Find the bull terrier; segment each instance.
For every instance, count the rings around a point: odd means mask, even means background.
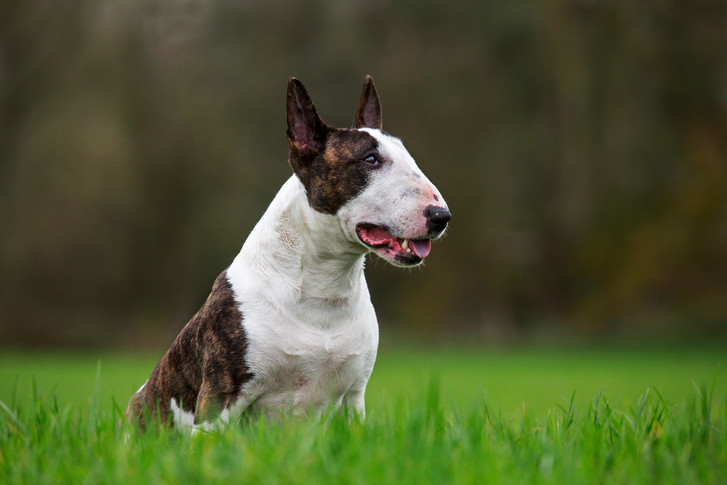
[[[364,275],[364,257],[371,252],[398,267],[419,266],[431,251],[431,241],[443,235],[451,216],[442,195],[421,171],[400,140],[382,130],[381,104],[372,78],[367,76],[351,129],[331,128],[320,118],[302,82],[291,77],[287,92],[287,136],[290,148],[288,160],[293,172],[250,234],[236,258],[217,278],[207,300],[176,338],[143,386],[132,396],[126,415],[129,420],[142,424],[150,418],[179,427],[207,429],[237,420],[243,412],[253,415],[319,414],[327,408],[346,409],[363,418],[365,414],[364,395],[376,359],[379,335],[377,319]]]

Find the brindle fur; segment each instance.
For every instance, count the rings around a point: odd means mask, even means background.
[[[358,195],[367,185],[372,169],[360,162],[369,155],[377,153],[378,143],[370,134],[358,131],[331,128],[320,118],[309,95],[302,84],[296,80],[292,80],[289,85],[287,98],[288,116],[288,129],[287,134],[290,146],[289,163],[304,185],[310,206],[317,211],[327,214],[335,214],[341,206]],[[361,100],[354,122],[355,127],[381,127],[380,101],[371,77],[367,75]],[[299,119],[310,120],[300,124]]]
[[[177,400],[180,408],[195,414],[195,421],[199,423],[215,416],[235,398],[242,385],[253,377],[245,360],[247,341],[241,322],[242,318],[225,270],[216,280],[209,296],[202,307],[183,329],[153,371],[148,381],[139,392],[133,395],[126,413],[127,418],[143,425],[149,417],[157,418],[163,423],[170,423],[170,403],[172,398]]]

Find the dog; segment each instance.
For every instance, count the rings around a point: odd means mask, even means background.
[[[329,407],[365,417],[365,390],[376,360],[379,334],[377,319],[364,276],[364,257],[371,252],[396,266],[408,268],[420,265],[431,251],[431,241],[443,235],[452,216],[441,194],[422,172],[399,139],[383,131],[380,100],[372,78],[367,76],[351,129],[330,128],[321,118],[301,81],[291,77],[287,91],[287,136],[290,148],[288,161],[294,173],[283,185],[229,267],[218,276],[205,303],[181,331],[142,387],[131,397],[126,418],[141,425],[152,420],[180,427],[209,429],[239,419],[243,412],[253,415],[319,415]]]

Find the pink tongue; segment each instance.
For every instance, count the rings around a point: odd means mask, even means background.
[[[420,258],[422,259],[426,258],[429,254],[431,250],[431,240],[427,239],[426,240],[414,241],[410,241],[410,244],[414,253]]]

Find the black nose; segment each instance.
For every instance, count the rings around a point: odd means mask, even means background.
[[[430,232],[440,232],[444,230],[451,218],[451,212],[445,207],[430,206],[425,207],[423,214],[427,221],[427,227]]]

